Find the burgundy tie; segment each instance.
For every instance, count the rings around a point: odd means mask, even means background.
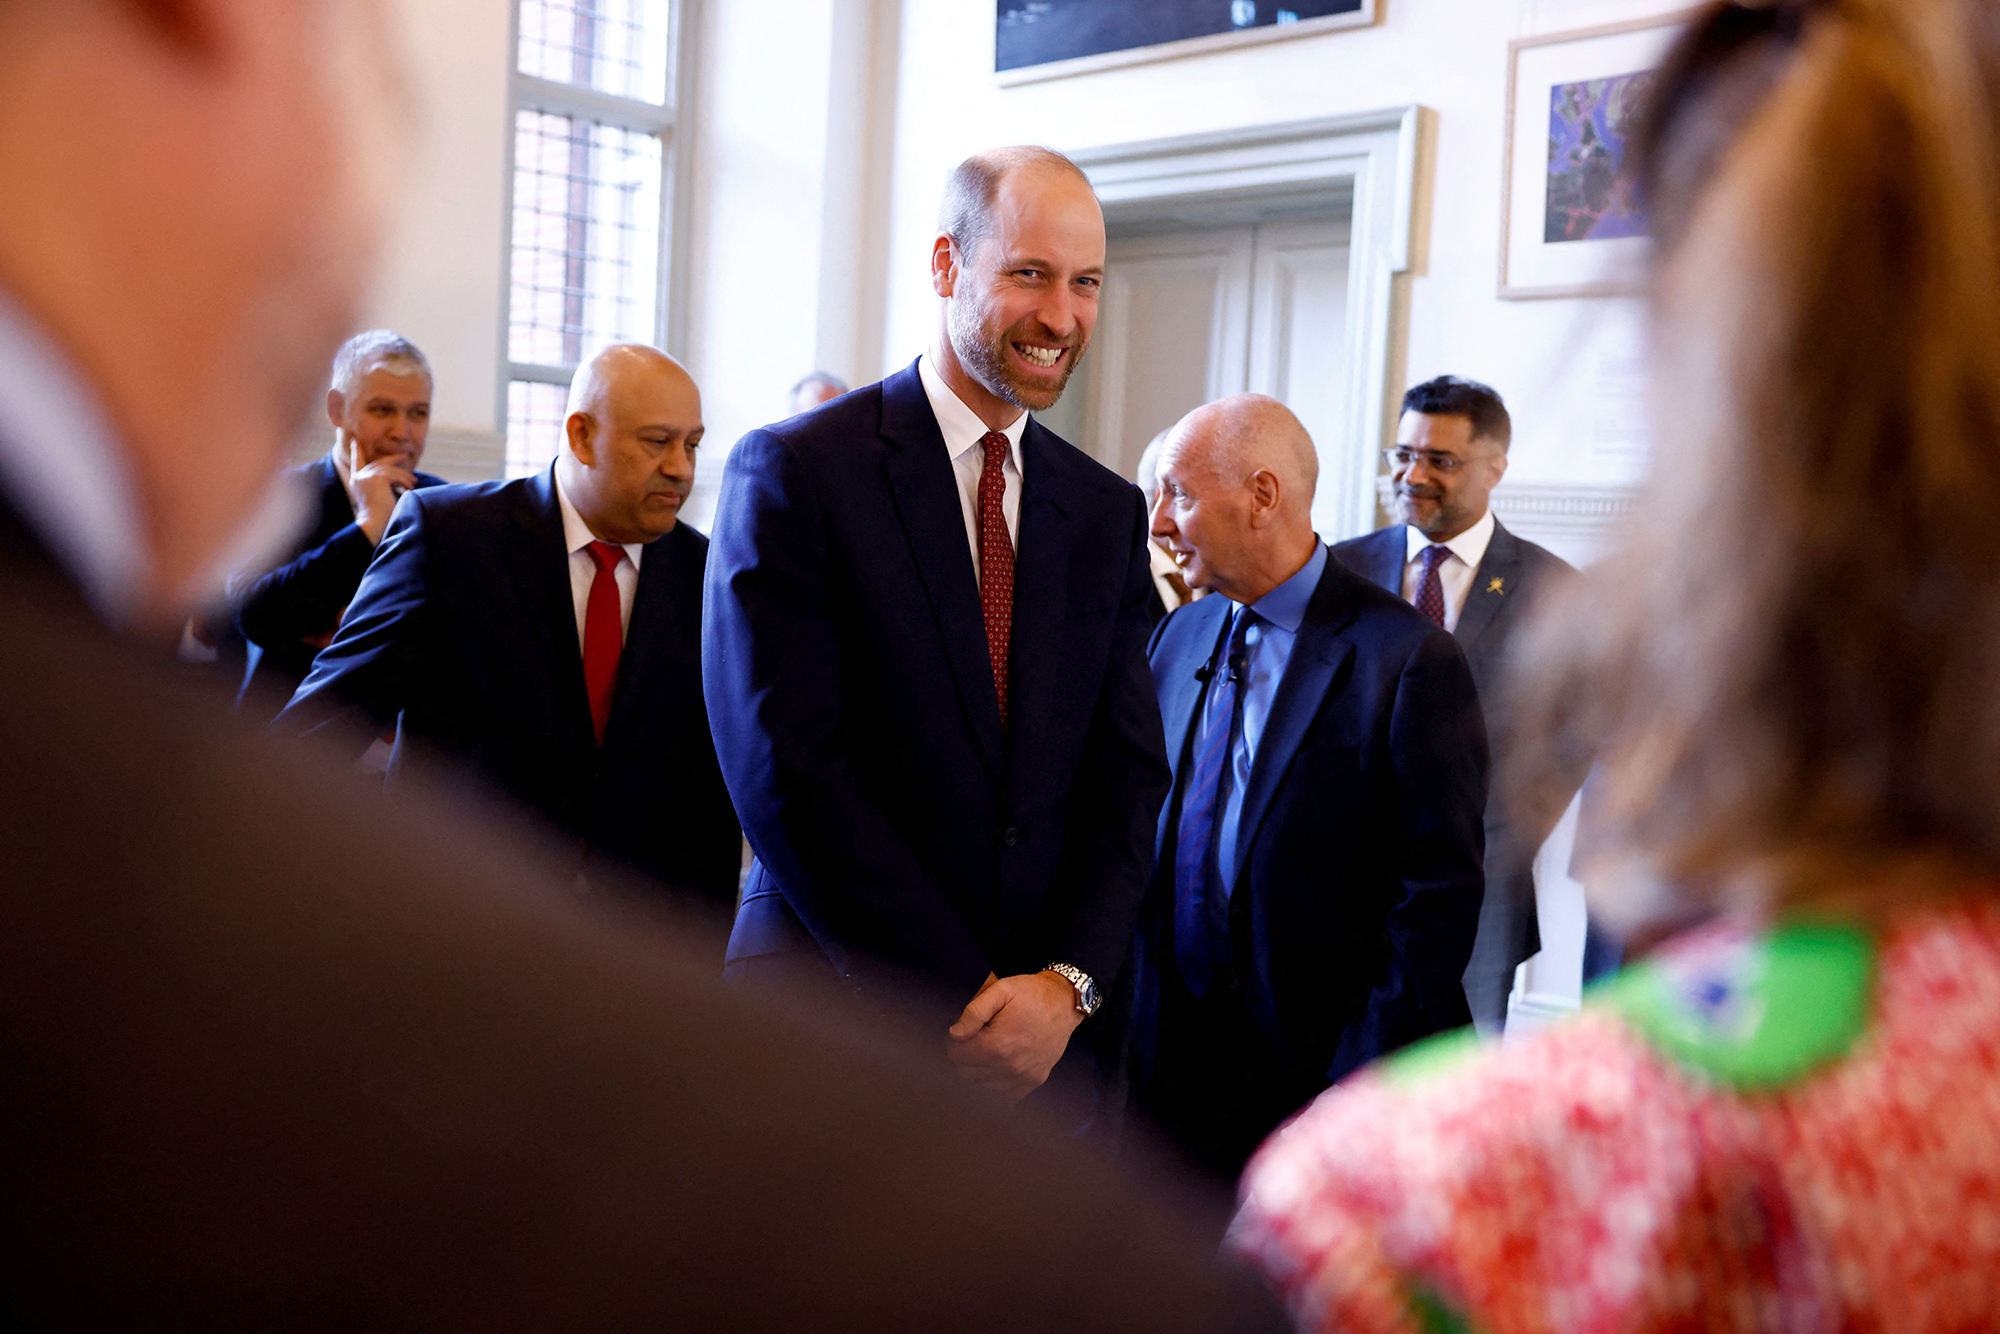
[[[1441,628],[1445,627],[1446,612],[1439,567],[1445,557],[1450,554],[1449,548],[1442,544],[1431,544],[1421,552],[1419,558],[1423,566],[1414,602],[1415,607]]]
[[[602,744],[609,720],[623,636],[620,596],[614,571],[626,555],[620,546],[594,540],[585,549],[597,567],[587,601],[583,647],[584,673],[596,738]]]
[[[1004,464],[1009,447],[1006,435],[991,431],[983,436],[984,459],[979,481],[978,512],[980,535],[980,596],[1001,719],[1004,727],[1008,716],[1009,691],[1008,664],[1010,650],[1015,550],[1004,517]]]

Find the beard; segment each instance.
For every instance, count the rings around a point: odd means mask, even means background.
[[[947,304],[947,327],[953,350],[963,367],[988,390],[1006,402],[1029,411],[1046,411],[1057,403],[1080,362],[1089,341],[1080,328],[1067,339],[1061,341],[1036,332],[1035,322],[1027,320],[1007,331],[992,330],[980,322],[974,302],[952,298]],[[1067,349],[1060,378],[1052,385],[1022,380],[1008,363],[1007,345],[1018,338],[1061,344]]]

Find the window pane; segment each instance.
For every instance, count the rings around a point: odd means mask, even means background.
[[[518,380],[510,382],[505,475],[510,479],[538,473],[553,460],[561,442],[568,390],[560,385]]]
[[[556,82],[590,88],[607,94],[663,105],[667,94],[670,35],[669,0],[521,0],[518,68],[522,73]]]
[[[657,136],[564,116],[522,109],[517,118],[509,356],[515,362],[573,367],[598,346],[611,341],[653,342],[656,332],[659,275],[662,142]]]

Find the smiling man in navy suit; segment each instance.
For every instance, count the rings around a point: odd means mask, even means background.
[[[939,1041],[964,1075],[1013,1099],[1035,1091],[1072,1046],[1081,1075],[1085,1040],[1071,1041],[1123,961],[1151,862],[1151,830],[1168,780],[1145,654],[1151,588],[1139,492],[1028,417],[1056,403],[1094,327],[1105,252],[1103,218],[1086,177],[1049,149],[1013,148],[969,158],[951,176],[930,263],[940,322],[930,348],[913,367],[741,441],[727,461],[709,566],[703,668],[719,758],[757,858],[729,945],[728,976],[747,985],[835,982],[869,1006],[909,983],[928,998]]]
[[[1150,651],[1177,782],[1158,828],[1158,873],[1141,922],[1133,972],[1132,1084],[1136,1102],[1194,1164],[1233,1180],[1258,1141],[1329,1085],[1373,1058],[1469,1019],[1460,982],[1478,923],[1487,753],[1474,684],[1458,644],[1406,604],[1333,562],[1310,524],[1317,464],[1312,441],[1295,416],[1274,398],[1243,394],[1196,410],[1175,427],[1162,449],[1151,530],[1194,586],[1216,592],[1161,622]]]
[[[631,872],[726,910],[734,903],[741,840],[714,757],[700,694],[699,629],[706,538],[679,521],[702,432],[699,391],[680,365],[652,348],[621,344],[605,349],[580,368],[572,387],[563,445],[550,469],[527,479],[412,491],[400,502],[340,629],[273,727],[300,734],[350,724],[359,739],[396,727],[391,783],[413,749],[444,759],[544,816],[569,842],[580,873]]]
[[[1574,572],[1560,557],[1509,532],[1491,512],[1490,495],[1506,471],[1512,421],[1499,394],[1482,383],[1443,375],[1407,390],[1396,445],[1387,452],[1396,512],[1402,522],[1333,547],[1335,558],[1381,587],[1404,598],[1459,640],[1477,685],[1499,773],[1504,774],[1509,728],[1506,685],[1509,643],[1537,598],[1553,583]],[[1490,1036],[1503,1029],[1516,966],[1540,949],[1533,864],[1541,839],[1510,819],[1503,793],[1496,791],[1486,814],[1487,884],[1477,941],[1464,981],[1475,1023]]]

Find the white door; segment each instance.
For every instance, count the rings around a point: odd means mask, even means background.
[[[1255,228],[1252,307],[1247,389],[1280,399],[1300,418],[1325,459],[1339,456],[1330,450],[1346,414],[1349,368],[1346,362],[1349,258],[1348,229],[1344,222],[1265,224]],[[1316,528],[1330,540],[1352,535],[1337,531],[1339,520],[1332,512],[1336,488],[1322,488],[1314,515]]]
[[[1112,240],[1107,253],[1107,278],[1092,350],[1063,404],[1043,419],[1120,474],[1131,478],[1147,442],[1197,406],[1245,390],[1269,394],[1295,410],[1327,458],[1345,406],[1347,367],[1348,224],[1331,219],[1206,229]],[[1323,535],[1337,536],[1321,520]]]
[[[1107,250],[1107,271],[1086,398],[1085,448],[1106,465],[1130,479],[1148,441],[1202,403],[1241,390],[1246,381],[1253,264],[1253,228],[1238,227],[1116,241]]]

